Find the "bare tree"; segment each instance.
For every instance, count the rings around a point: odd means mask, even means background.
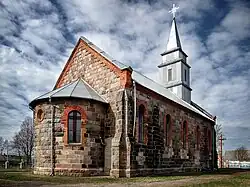
[[[4,141],[3,137],[0,137],[0,155],[2,155],[4,150]]]
[[[216,139],[216,146],[217,150],[219,151],[221,150],[218,150],[218,149],[220,146],[220,140],[219,140],[222,134],[222,124],[217,124],[215,125]]]
[[[26,117],[24,121],[22,123],[20,127],[20,131],[14,135],[12,143],[13,143],[13,147],[20,155],[23,154],[26,158],[27,165],[31,163],[31,156],[33,151],[34,143],[33,144],[34,138],[34,130],[32,120],[32,118],[28,117]]]
[[[249,159],[248,150],[243,146],[240,147],[235,150],[235,158],[240,161],[245,161]]]
[[[9,145],[9,142],[6,138],[3,143],[3,149],[8,156]]]
[[[21,147],[21,143],[19,142],[19,138],[18,133],[16,133],[13,138],[12,143],[11,141],[11,146],[15,154],[17,154],[21,162],[21,155],[23,155],[23,152]]]

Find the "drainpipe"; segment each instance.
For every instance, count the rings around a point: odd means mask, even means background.
[[[50,176],[54,176],[54,153],[53,155],[54,151],[54,147],[53,142],[54,137],[53,135],[54,131],[53,133],[54,125],[54,115],[55,107],[56,106],[52,105],[51,101],[51,97],[49,97],[49,101],[51,106],[51,171]]]
[[[134,91],[133,89],[134,99],[134,116],[133,131],[133,137],[135,137],[135,133],[136,121],[136,107],[137,109],[136,100],[136,85],[134,79],[133,81],[133,87]]]
[[[128,99],[127,92],[125,89],[125,136],[127,139],[128,125]]]

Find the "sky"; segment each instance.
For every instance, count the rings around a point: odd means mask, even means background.
[[[9,139],[19,130],[19,126],[26,116],[32,116],[32,112],[28,106],[29,102],[40,95],[52,90],[58,77],[80,36],[84,36],[117,60],[131,66],[154,80],[159,82],[157,66],[161,63],[161,54],[166,48],[171,24],[172,16],[169,12],[174,2],[179,8],[176,14],[177,25],[183,50],[188,56],[188,62],[191,67],[191,76],[192,100],[217,117],[217,123],[222,124],[225,137],[224,146],[225,150],[237,148],[242,145],[250,148],[250,51],[250,2],[242,0],[201,0],[178,1],[162,0],[156,1],[144,0],[72,0],[68,1],[50,0],[39,1],[35,0],[20,0],[16,1],[0,0],[0,123],[0,136]]]

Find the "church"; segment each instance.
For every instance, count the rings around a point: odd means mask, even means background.
[[[114,59],[84,37],[80,37],[62,71],[52,91],[46,93],[31,101],[29,105],[33,112],[35,135],[35,157],[34,174],[82,176],[102,176],[127,177],[168,174],[175,172],[197,171],[204,168],[211,169],[215,167],[216,155],[214,126],[216,122],[216,118],[191,100],[190,67],[187,55],[182,48],[175,16],[173,18],[166,50],[161,54],[162,60],[158,66],[161,80],[160,84],[150,79],[131,67]]]

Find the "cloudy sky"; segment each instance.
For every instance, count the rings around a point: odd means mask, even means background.
[[[234,149],[241,145],[250,147],[250,32],[250,3],[246,1],[222,0],[204,0],[172,1],[112,0],[72,0],[68,1],[50,0],[39,1],[35,0],[0,0],[0,122],[0,136],[10,139],[18,129],[25,116],[33,116],[27,104],[36,97],[52,89],[67,59],[80,36],[84,36],[115,58],[154,79],[158,82],[158,71],[157,67],[161,62],[161,54],[166,48],[172,16],[168,13],[173,3],[180,7],[176,15],[178,28],[183,49],[189,56],[188,62],[191,66],[191,76],[192,100],[199,104],[213,114],[223,126],[224,133],[227,138],[225,145],[225,149]]]

